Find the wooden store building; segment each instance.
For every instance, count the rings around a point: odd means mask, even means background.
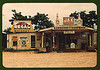
[[[63,17],[63,25],[59,25],[59,19],[57,14],[56,21],[56,25],[53,27],[48,28],[36,31],[34,31],[32,26],[31,21],[14,21],[12,27],[11,33],[12,31],[12,33],[7,34],[7,48],[20,49],[45,49],[46,47],[46,43],[48,42],[50,46],[50,51],[83,51],[92,50],[96,48],[97,46],[97,31],[95,29],[87,27],[82,26],[82,20],[79,15],[78,19],[74,19],[74,17]]]

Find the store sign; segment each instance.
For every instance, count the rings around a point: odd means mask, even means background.
[[[13,23],[11,32],[15,33],[18,32],[34,32],[31,22],[32,21],[27,20],[29,21],[23,20],[14,20]]]
[[[64,34],[75,34],[75,31],[64,31]]]
[[[27,40],[28,42],[27,37],[20,37],[20,41],[21,47],[27,47]]]
[[[13,22],[14,24],[14,28],[17,29],[29,29],[30,27],[31,21],[15,21]]]
[[[74,24],[74,17],[63,17],[63,24]]]
[[[17,36],[13,36],[12,40],[15,41],[17,41],[18,40]]]

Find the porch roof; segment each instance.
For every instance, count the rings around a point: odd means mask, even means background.
[[[61,25],[58,27],[54,26],[56,27],[52,27],[40,30],[37,32],[44,32],[57,31],[69,31],[67,30],[74,31],[79,31],[77,32],[86,31],[95,31],[95,29],[87,27],[81,26],[77,26],[73,25],[75,26],[71,25],[73,26],[67,26],[69,25],[65,26],[67,25]]]

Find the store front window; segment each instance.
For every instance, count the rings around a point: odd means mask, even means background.
[[[13,42],[13,46],[17,46],[17,40],[18,40],[17,36],[13,36],[12,40]]]
[[[13,46],[17,46],[17,41],[13,41]]]

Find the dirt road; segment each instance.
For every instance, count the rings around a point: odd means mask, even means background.
[[[97,53],[95,52],[71,52],[67,53],[69,52],[65,53],[40,53],[36,54],[32,52],[3,52],[3,63],[4,67],[13,68],[46,68],[44,67],[50,68],[54,68],[55,66],[55,68],[70,67],[92,67],[96,66],[97,62]]]

